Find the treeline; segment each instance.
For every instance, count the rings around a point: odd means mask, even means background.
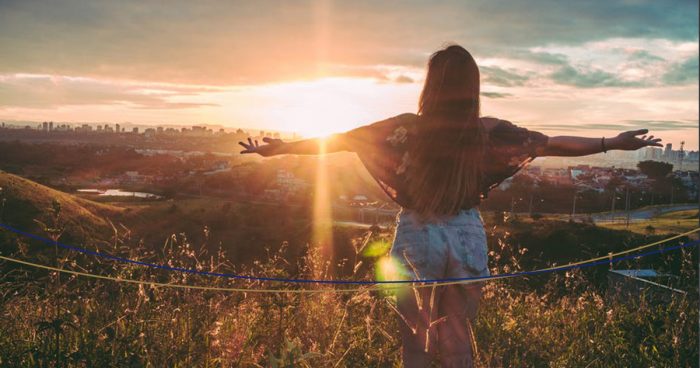
[[[555,184],[543,178],[537,183],[528,176],[520,174],[514,177],[511,186],[504,190],[495,189],[490,192],[487,200],[483,201],[481,208],[485,210],[522,212],[531,213],[570,213],[574,212],[578,214],[611,211],[621,211],[626,208],[633,209],[651,205],[697,202],[697,196],[691,194],[678,178],[665,176],[651,182],[648,188],[640,188],[625,183],[623,179],[616,177],[611,180],[601,192],[591,189],[583,189],[572,184]],[[629,205],[625,205],[628,197]]]

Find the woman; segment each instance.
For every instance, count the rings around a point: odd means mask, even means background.
[[[647,133],[646,129],[624,132],[610,139],[567,136],[547,136],[496,118],[480,117],[480,75],[476,62],[466,49],[453,44],[431,55],[417,114],[404,114],[327,138],[323,143],[319,138],[286,143],[278,139],[263,138],[266,145],[259,145],[257,141],[239,142],[245,149],[241,153],[256,153],[266,156],[281,154],[317,154],[321,152],[351,151],[356,152],[368,170],[388,195],[402,207],[391,252],[392,257],[401,265],[403,276],[415,279],[434,279],[488,276],[486,235],[477,205],[489,191],[537,156],[582,156],[610,150],[634,150],[647,146],[661,146],[660,139],[650,136],[636,137]],[[425,367],[437,355],[444,367],[471,367],[474,349],[470,322],[475,319],[481,293],[481,285],[476,283],[419,289],[397,294],[397,306],[402,318],[401,329],[403,345],[402,355],[405,367]]]

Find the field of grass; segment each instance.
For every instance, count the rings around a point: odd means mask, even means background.
[[[323,293],[314,295],[237,293],[171,289],[81,278],[32,270],[3,261],[1,265],[0,332],[0,366],[27,367],[45,366],[206,367],[398,367],[400,358],[399,323],[391,294],[367,291],[348,294]],[[523,366],[540,367],[584,367],[634,366],[677,367],[693,366],[698,360],[697,293],[661,306],[631,299],[624,303],[606,298],[606,294],[593,286],[584,273],[573,271],[553,276],[536,289],[522,288],[523,283],[537,281],[538,275],[525,280],[486,282],[475,332],[477,347],[477,367]],[[203,246],[191,243],[184,235],[174,237],[157,252],[132,243],[125,234],[117,234],[107,252],[151,262],[198,269],[270,277],[288,277],[287,264],[298,261],[301,277],[326,277],[327,264],[313,251],[300,259],[291,258],[285,247],[250,268],[234,267],[224,252],[208,253]],[[65,253],[61,262],[68,268],[126,278],[183,284],[255,288],[270,286],[292,289],[300,286],[227,281],[222,279],[154,270],[107,261],[73,253]],[[516,246],[506,230],[492,229],[489,235],[499,254],[511,254],[507,268],[492,266],[492,273],[519,271]],[[352,279],[365,280],[373,278],[376,255],[366,259],[359,254]],[[697,271],[691,250],[669,255],[681,261],[681,276],[695,281]],[[16,244],[4,244],[5,254],[46,264],[55,264],[57,260],[44,256],[37,258],[22,252]],[[354,240],[357,252],[366,241],[387,241],[388,232]],[[319,289],[328,286],[304,286]]]
[[[628,225],[625,217],[617,217],[614,222],[606,220],[597,222],[598,226],[611,229],[629,231],[640,234],[676,234],[685,232],[696,228],[700,226],[698,220],[698,210],[683,210],[679,211],[667,212],[645,220],[632,219]],[[537,214],[533,217],[526,213],[519,213],[515,215],[519,222],[534,223],[541,221],[569,221],[571,216],[567,214]],[[482,213],[485,220],[489,222],[493,220],[495,213]],[[581,216],[584,215],[578,215],[575,220],[578,221],[593,221]],[[651,205],[644,208],[653,208]]]
[[[127,367],[400,367],[399,318],[392,293],[377,291],[311,294],[200,291],[127,284],[53,273],[0,260],[0,367],[114,366]],[[679,285],[693,285],[686,296],[661,305],[640,299],[613,299],[605,287],[606,267],[498,281],[486,282],[475,330],[477,367],[678,367],[695,366],[698,360],[697,249],[687,249],[643,261],[635,260],[619,264],[618,268],[637,268],[651,264],[663,271],[672,270],[679,278]],[[247,246],[259,248],[267,256],[247,266],[235,252],[211,246],[210,239],[235,234],[230,228],[249,231],[245,239],[270,231],[253,225],[271,222],[281,232],[303,226],[302,218],[275,208],[246,207],[205,199],[116,206],[96,203],[51,190],[17,177],[0,174],[5,198],[11,199],[13,208],[25,209],[23,223],[33,224],[31,215],[54,227],[77,227],[103,239],[83,244],[90,249],[142,261],[194,269],[262,277],[330,278],[333,267],[314,247],[296,247],[289,241],[266,250],[272,238]],[[583,224],[524,217],[498,220],[494,214],[484,213],[489,239],[491,273],[515,272],[592,257],[658,239],[664,231],[629,232]],[[2,255],[89,273],[156,282],[256,289],[274,286],[289,290],[301,287],[330,291],[330,286],[298,285],[237,281],[152,269],[107,260],[38,244],[0,230],[0,251]],[[343,278],[373,280],[392,239],[392,228],[373,233],[365,232],[352,238]],[[661,225],[696,220],[697,210],[666,214],[654,220]],[[173,235],[165,237],[134,236],[152,229],[168,229]],[[40,235],[65,240],[63,236],[44,226],[33,229]],[[108,217],[126,223],[133,228],[110,225]],[[57,215],[53,198],[61,205]]]
[[[612,229],[626,230],[642,234],[654,233],[657,234],[667,234],[682,233],[699,227],[698,218],[698,210],[684,210],[664,213],[647,220],[643,220],[631,221],[628,226],[623,218],[615,222],[603,222],[598,225]]]
[[[631,222],[627,226],[624,221],[611,223],[607,222],[599,225],[610,229],[627,230],[642,234],[646,233],[667,234],[673,234],[682,233],[699,227],[697,219],[668,219],[658,218],[648,220]]]
[[[698,218],[699,211],[697,210],[682,210],[684,211],[679,211],[669,212],[659,215],[658,218],[665,219],[693,219],[697,220]]]

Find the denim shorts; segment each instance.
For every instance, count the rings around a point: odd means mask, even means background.
[[[404,278],[429,280],[433,279],[489,276],[487,252],[488,254],[487,240],[482,218],[477,208],[471,208],[438,222],[421,223],[418,219],[416,213],[409,209],[402,209],[397,216],[398,223],[390,255],[398,266],[397,272]]]

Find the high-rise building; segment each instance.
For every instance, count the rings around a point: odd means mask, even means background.
[[[645,147],[644,149],[636,151],[638,152],[638,158],[640,161],[643,160],[657,160],[661,159],[662,153],[663,152],[660,148],[656,147]]]
[[[667,143],[663,154],[663,159],[668,160],[672,159],[671,158],[672,150],[672,145],[671,143]]]

